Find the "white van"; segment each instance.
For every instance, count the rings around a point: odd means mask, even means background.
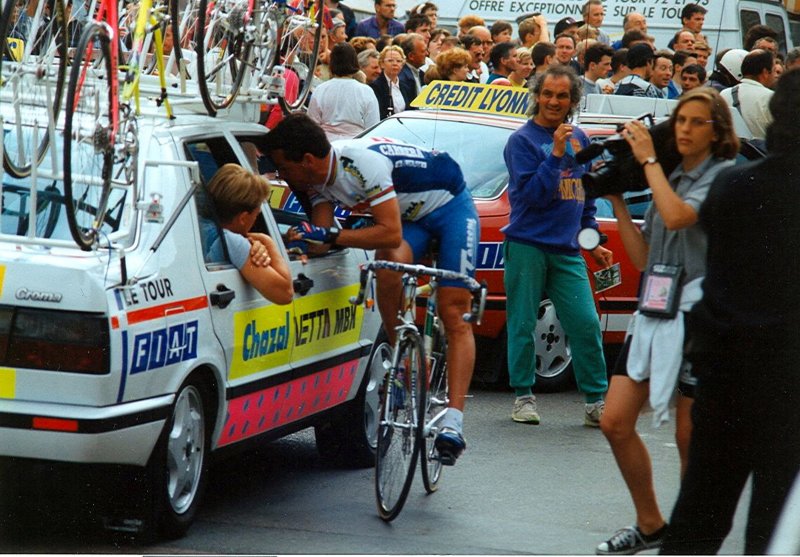
[[[655,36],[657,46],[665,47],[677,30],[681,27],[680,12],[686,4],[697,3],[708,9],[703,30],[714,52],[727,48],[741,48],[744,35],[747,29],[756,24],[764,24],[778,32],[781,49],[785,53],[792,45],[787,14],[782,0],[605,0],[606,15],[603,29],[614,41],[622,37],[622,21],[626,13],[634,11],[640,12],[647,18],[649,33]],[[465,15],[474,14],[483,17],[489,26],[495,21],[501,19],[514,23],[533,13],[543,13],[546,17],[552,34],[554,23],[567,16],[582,21],[581,8],[586,0],[438,0],[439,25],[456,29],[458,20]],[[344,0],[344,3],[363,15],[374,15],[374,0]],[[407,10],[420,3],[420,0],[397,0],[396,17],[404,19]]]

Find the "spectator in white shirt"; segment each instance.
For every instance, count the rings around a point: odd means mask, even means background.
[[[329,140],[349,139],[379,122],[379,107],[377,98],[370,87],[356,80],[355,76],[359,71],[358,59],[354,48],[349,43],[339,43],[332,49],[330,61],[331,79],[317,86],[311,99],[308,110],[308,116],[320,124]]]
[[[754,139],[766,139],[766,128],[772,123],[772,116],[768,106],[773,93],[772,89],[774,78],[773,73],[774,57],[771,51],[757,49],[746,55],[741,64],[741,70],[743,77],[739,84],[722,91],[721,96],[733,110],[738,110],[752,135]]]

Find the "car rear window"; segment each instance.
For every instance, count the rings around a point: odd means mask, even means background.
[[[498,196],[508,183],[508,172],[502,154],[503,149],[512,130],[506,128],[443,120],[398,117],[385,120],[366,134],[395,139],[426,148],[445,151],[459,163],[472,196],[477,199],[490,199]]]
[[[7,172],[2,172],[2,209],[0,216],[0,233],[17,236],[28,236],[39,239],[72,240],[68,225],[64,197],[64,186],[60,170],[54,171],[50,151],[37,167],[37,175],[17,179]],[[107,213],[101,227],[100,234],[107,239],[122,228],[122,219],[128,190],[124,188],[112,188],[110,195]],[[77,201],[78,208],[92,215],[96,209],[92,204],[92,200],[99,198],[99,193],[87,195]],[[58,160],[61,160],[63,143],[60,137],[54,142],[58,152]],[[30,218],[35,213],[35,221],[31,235]],[[36,192],[35,205],[33,195],[34,188]]]

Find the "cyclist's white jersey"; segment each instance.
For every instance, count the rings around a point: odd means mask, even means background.
[[[335,173],[332,185],[315,185],[310,193],[313,206],[325,200],[337,204],[357,213],[369,212],[369,208],[396,197],[398,200],[402,221],[416,221],[449,202],[466,188],[460,167],[447,153],[423,149],[406,143],[386,138],[358,138],[360,139],[334,141],[332,145],[334,156],[331,172]]]

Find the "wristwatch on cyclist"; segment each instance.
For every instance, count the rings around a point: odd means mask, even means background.
[[[326,242],[324,243],[335,244],[338,238],[340,233],[340,229],[334,226],[328,228],[327,233]]]
[[[655,164],[658,163],[658,159],[654,156],[649,156],[651,157],[646,158],[644,162],[642,163],[642,167],[644,167],[651,164]]]

